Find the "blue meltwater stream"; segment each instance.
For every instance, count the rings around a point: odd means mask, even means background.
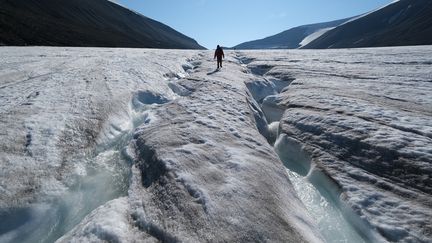
[[[316,223],[321,234],[328,243],[360,243],[367,242],[355,228],[347,220],[334,200],[340,200],[333,197],[335,196],[330,194],[331,188],[328,190],[319,190],[311,183],[306,175],[310,168],[310,159],[301,150],[301,145],[285,136],[280,136],[275,145],[275,149],[287,169],[286,170],[288,176],[291,181],[298,196],[305,206],[311,217]],[[323,181],[315,181],[315,183],[330,186],[322,177]]]
[[[332,243],[332,242],[339,243],[353,243],[351,242],[359,243],[366,242],[344,217],[338,207],[319,192],[307,178],[287,169],[287,173],[296,191],[298,196],[306,207],[309,213],[316,222],[321,233],[327,242]]]

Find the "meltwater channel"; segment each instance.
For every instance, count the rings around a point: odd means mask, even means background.
[[[308,175],[310,159],[302,152],[300,144],[292,140],[285,135],[280,135],[274,146],[276,151],[287,169],[286,172],[290,179],[298,196],[305,206],[309,213],[315,221],[321,234],[328,243],[360,243],[369,242],[353,226],[346,218],[348,215],[344,216],[341,210],[338,206],[333,195],[330,194],[331,188],[328,190],[318,190],[306,175]],[[331,186],[325,181],[318,181],[314,184],[322,184],[328,187]]]

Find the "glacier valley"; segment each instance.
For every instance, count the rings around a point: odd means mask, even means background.
[[[223,68],[217,71],[212,51],[96,48],[32,47],[0,47],[0,242],[307,242],[432,242],[432,46],[361,49],[250,51],[227,50]]]

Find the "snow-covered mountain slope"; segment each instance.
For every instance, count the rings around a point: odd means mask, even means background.
[[[295,27],[272,36],[257,40],[250,41],[242,43],[232,48],[239,49],[295,49],[301,47],[306,44],[315,39],[329,30],[349,20],[351,18],[328,22],[306,25]]]
[[[431,47],[342,50],[249,51],[237,52],[227,51],[223,69],[216,70],[211,51],[186,51],[135,49],[68,48],[0,48],[0,210],[0,242],[101,242],[105,241],[128,242],[182,241],[189,242],[217,241],[326,242],[427,242],[431,240],[431,176],[432,140],[430,119],[432,115]]]
[[[7,45],[20,46],[27,45],[50,46],[84,46],[117,47],[164,48],[187,49],[205,49],[194,40],[161,23],[136,13],[119,5],[107,0],[0,0],[0,45]]]
[[[368,47],[393,46],[422,45],[428,45],[432,44],[432,1],[428,0],[402,0],[395,1],[387,6],[363,15],[336,28],[324,34],[304,47],[305,48],[345,48]]]

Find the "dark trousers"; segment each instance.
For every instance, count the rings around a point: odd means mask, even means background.
[[[222,68],[222,56],[220,59],[218,56],[217,61],[217,68]]]

